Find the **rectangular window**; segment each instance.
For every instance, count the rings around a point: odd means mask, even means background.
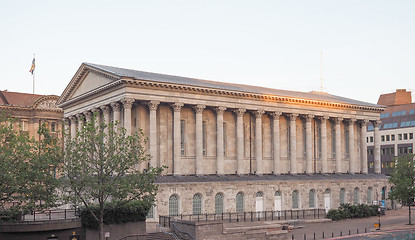
[[[206,146],[207,142],[206,137],[207,139],[206,130],[206,121],[203,121],[202,124],[202,137],[203,151],[203,155],[206,156],[207,154]]]
[[[53,122],[51,124],[51,132],[54,133],[56,132],[56,124],[57,123]]]
[[[409,133],[409,139],[413,139],[413,133]]]
[[[21,130],[24,131],[28,131],[28,122],[24,120],[21,122]]]
[[[408,135],[409,134],[405,133],[404,133],[403,137],[404,135],[404,140],[407,140],[408,139]]]
[[[398,134],[398,140],[402,140],[402,134]]]
[[[349,152],[349,143],[350,145],[349,138],[349,132],[347,129],[345,132],[345,142],[346,152],[346,156],[348,156]]]
[[[385,136],[383,134],[381,137],[381,141],[384,142],[385,140]]]
[[[390,135],[386,135],[386,141],[390,141]]]
[[[372,162],[369,163],[369,168],[373,168],[374,167],[374,163]]]
[[[409,112],[410,115],[415,114],[415,109],[411,109]]]
[[[386,153],[386,149],[383,148],[381,152],[382,155],[385,155]]]
[[[392,155],[396,154],[394,152],[394,148],[389,149],[392,151],[390,151]]]
[[[395,141],[395,135],[393,133],[391,136],[391,141]]]
[[[226,156],[227,148],[227,142],[226,144],[227,138],[226,139],[227,134],[227,131],[226,124],[224,121],[223,126],[223,146],[224,156]]]
[[[332,134],[332,156],[334,159],[335,155],[335,151],[336,139],[335,133],[336,135],[335,130],[335,125],[333,122],[332,127],[332,132],[331,130]]]
[[[412,147],[408,147],[408,153],[413,153],[413,148]]]
[[[367,143],[369,142],[369,137],[366,137]]]
[[[370,138],[370,142],[373,142],[374,141],[374,137],[372,135]]]
[[[185,154],[185,120],[181,120],[180,122],[181,128],[181,155],[184,156]]]

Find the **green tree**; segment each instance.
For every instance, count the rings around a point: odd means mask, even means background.
[[[51,136],[45,125],[41,125],[38,131],[40,136],[40,140],[29,137],[28,133],[15,128],[15,121],[2,115],[0,118],[0,210],[3,211],[19,213],[31,210],[41,210],[55,206],[57,198],[56,189],[58,182],[55,176],[55,168],[59,166],[60,156],[60,147],[59,140]]]
[[[415,195],[415,163],[413,154],[406,154],[408,155],[401,156],[396,159],[395,167],[391,176],[389,182],[393,184],[394,188],[389,195],[389,199],[395,200],[402,204],[407,204],[409,208],[408,212],[409,218],[409,225],[412,225],[411,218],[411,208],[412,200]]]
[[[142,162],[148,161],[150,157],[146,152],[144,147],[145,139],[142,132],[135,133],[131,135],[127,135],[125,129],[115,124],[106,125],[102,124],[95,128],[92,120],[91,123],[86,123],[74,139],[67,136],[65,140],[64,158],[62,182],[64,195],[64,200],[75,205],[81,204],[89,212],[98,224],[99,239],[104,239],[103,228],[104,224],[105,206],[109,203],[120,206],[132,201],[142,201],[147,204],[146,214],[155,198],[158,186],[154,184],[154,180],[162,171],[163,167],[149,167],[146,171],[140,172],[137,166]]]

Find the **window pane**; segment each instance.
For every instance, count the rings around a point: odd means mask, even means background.
[[[345,190],[343,187],[341,190],[340,188],[340,192],[339,196],[340,200],[340,204],[344,204],[345,202]]]
[[[169,216],[178,216],[178,199],[177,195],[172,195],[169,200]]]
[[[294,192],[293,190],[292,197],[292,207],[293,209],[297,209],[299,208],[299,204],[298,202],[299,198],[298,194],[299,195],[297,190],[295,190]]]
[[[367,204],[371,204],[372,202],[372,189],[370,186],[367,191]]]
[[[315,208],[315,192],[313,188],[311,191],[310,189],[309,196],[309,208]]]
[[[356,188],[354,190],[354,204],[359,204],[359,190],[360,189]]]
[[[194,195],[193,200],[193,214],[196,215],[200,215],[202,211],[201,209],[201,205],[202,201],[201,200],[201,196],[199,194],[195,194],[197,195]]]
[[[238,212],[239,213],[244,212],[244,197],[243,193],[239,192],[236,196],[236,212]]]
[[[223,212],[223,195],[221,193],[217,193],[219,194],[216,194],[215,199],[215,213],[218,214],[222,214]]]

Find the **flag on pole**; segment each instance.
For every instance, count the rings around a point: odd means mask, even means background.
[[[35,58],[33,58],[31,67],[29,72],[33,75],[35,68]]]

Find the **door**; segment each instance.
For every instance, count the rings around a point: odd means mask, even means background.
[[[326,213],[331,209],[331,200],[330,191],[328,190],[326,190],[324,194],[324,205]]]
[[[260,218],[264,217],[263,216],[264,206],[264,201],[262,192],[258,192],[256,195],[256,208],[257,216],[255,217]]]

